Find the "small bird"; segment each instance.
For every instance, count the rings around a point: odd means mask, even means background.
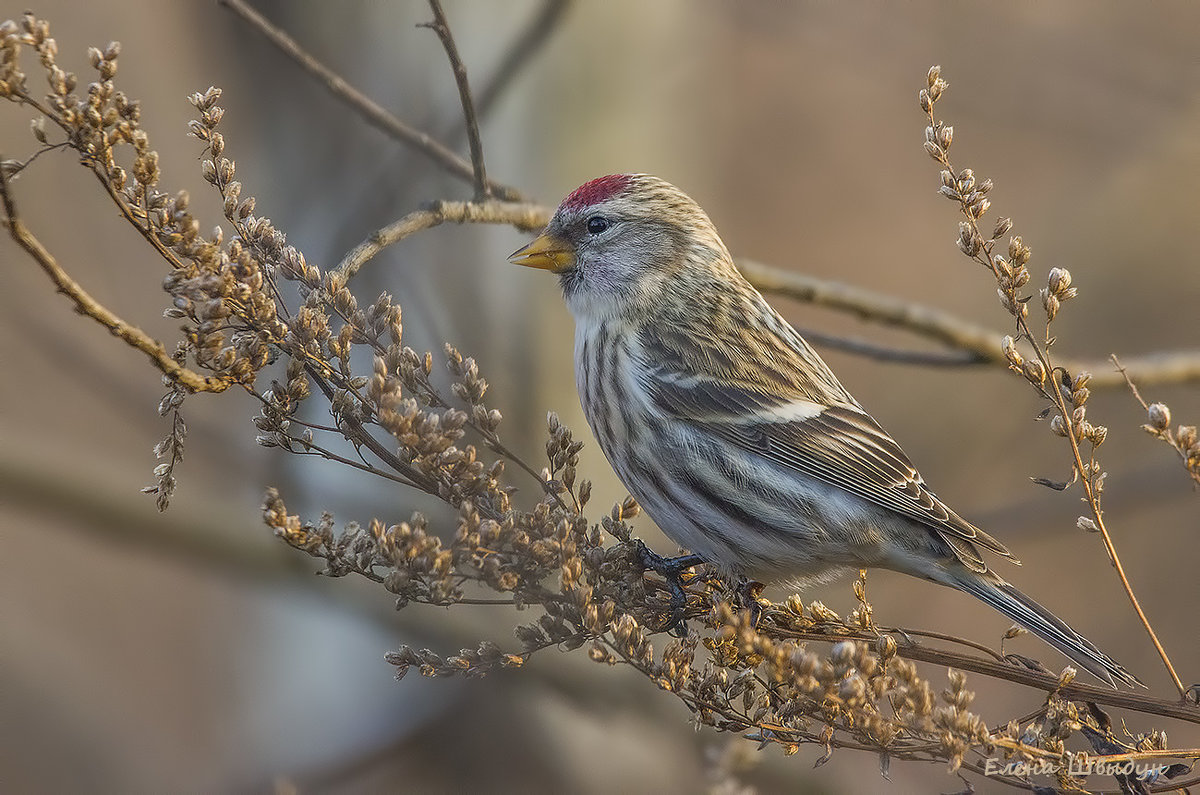
[[[565,197],[541,235],[509,257],[513,263],[555,272],[575,323],[575,375],[583,411],[600,447],[626,487],[668,537],[691,553],[686,562],[710,562],[725,574],[763,581],[819,582],[849,571],[878,566],[968,592],[1035,634],[1108,684],[1142,685],[1138,679],[1048,610],[1023,594],[989,568],[984,552],[1012,559],[1007,547],[951,510],[929,488],[896,441],[860,406],[818,355],[739,272],[712,222],[694,200],[666,181],[648,174],[619,174],[592,179]]]

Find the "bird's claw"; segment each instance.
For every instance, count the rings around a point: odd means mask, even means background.
[[[683,572],[689,568],[702,564],[705,560],[694,554],[687,554],[671,558],[667,558],[653,552],[640,540],[636,540],[636,551],[638,561],[644,570],[653,571],[663,577],[671,597],[670,602],[671,614],[670,621],[662,628],[675,637],[686,637],[687,631],[685,612],[687,598],[682,579]]]
[[[757,627],[763,611],[759,598],[765,587],[763,583],[745,578],[741,578],[736,585],[735,593],[742,605],[750,611],[750,622],[752,629]]]

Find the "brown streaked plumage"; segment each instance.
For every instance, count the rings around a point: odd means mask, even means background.
[[[767,580],[816,580],[857,568],[884,567],[969,592],[1036,634],[1107,683],[1141,684],[1136,678],[1050,612],[1015,589],[989,568],[984,552],[1012,558],[1004,545],[954,512],[931,491],[898,444],[863,410],[809,345],[740,274],[706,213],[685,194],[656,176],[635,174],[606,176],[582,185],[565,199],[541,236],[511,257],[514,262],[556,272],[576,324],[576,379],[584,411],[601,448],[622,480],[668,537],[726,572]]]

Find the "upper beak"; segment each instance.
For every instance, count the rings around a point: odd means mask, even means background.
[[[520,265],[553,271],[557,273],[566,270],[574,265],[574,255],[572,250],[566,242],[551,234],[544,232],[527,245],[519,249],[509,257],[509,261]]]

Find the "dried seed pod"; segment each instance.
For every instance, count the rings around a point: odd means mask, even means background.
[[[1034,359],[1026,362],[1024,366],[1024,373],[1027,379],[1040,386],[1044,381],[1045,377],[1045,371],[1043,366],[1039,360]]]
[[[1072,279],[1070,272],[1067,269],[1055,267],[1050,270],[1048,277],[1048,286],[1051,293],[1061,299],[1065,298],[1066,291],[1071,287]]]
[[[982,245],[982,241],[971,224],[964,221],[959,224],[959,233],[958,245],[961,251],[969,257],[974,257],[979,251]]]
[[[1002,340],[1002,346],[1004,354],[1010,363],[1015,367],[1020,367],[1024,364],[1024,359],[1016,348],[1014,337],[1007,335]]]
[[[1040,291],[1043,306],[1049,321],[1054,320],[1061,305],[1059,299],[1049,290],[1044,289]]]
[[[1162,431],[1166,430],[1171,421],[1171,414],[1168,406],[1162,403],[1157,402],[1152,404],[1148,408],[1148,412],[1149,424],[1157,430]]]
[[[1061,437],[1066,437],[1068,433],[1065,421],[1063,419],[1062,415],[1055,415],[1052,419],[1050,425],[1052,432]]]

